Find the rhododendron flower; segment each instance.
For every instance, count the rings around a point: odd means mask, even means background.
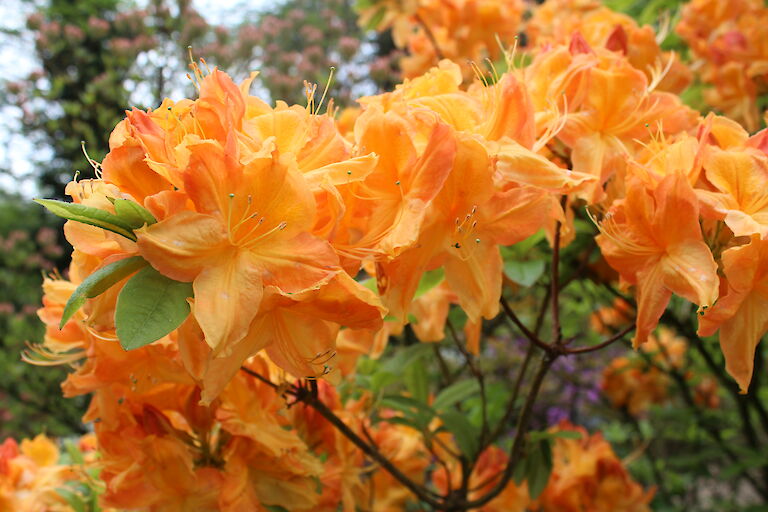
[[[712,335],[718,328],[721,349],[725,357],[726,370],[735,379],[743,393],[747,391],[752,378],[755,349],[768,328],[768,248],[768,243],[754,235],[748,244],[730,248],[722,253],[723,269],[727,282],[727,292],[710,311],[699,320],[699,334],[703,336]]]
[[[141,255],[163,274],[176,280],[193,282],[195,293],[193,312],[205,335],[206,341],[217,354],[248,335],[250,324],[258,312],[265,286],[274,286],[284,292],[295,293],[326,284],[339,270],[338,259],[328,243],[309,235],[314,219],[314,202],[310,191],[299,173],[291,169],[275,154],[268,154],[241,165],[233,149],[225,149],[211,140],[188,146],[190,154],[189,166],[183,174],[185,189],[195,207],[195,211],[184,211],[138,231],[138,244]]]
[[[642,184],[633,180],[627,184],[627,196],[610,207],[599,226],[601,232],[597,241],[608,263],[619,272],[626,282],[636,286],[637,304],[637,328],[633,343],[635,347],[644,342],[659,320],[673,292],[699,305],[702,312],[717,299],[719,282],[716,272],[717,266],[707,245],[703,242],[699,220],[698,202],[684,175],[677,174],[665,177],[651,194]]]
[[[705,176],[714,190],[696,190],[698,197],[718,218],[722,218],[735,236],[747,236],[758,234],[764,239],[768,238],[768,193],[763,185],[768,179],[768,155],[758,150],[750,148],[724,151],[716,147],[710,147],[704,161]]]
[[[553,450],[553,467],[549,482],[542,494],[531,507],[532,510],[544,512],[576,512],[587,510],[598,512],[607,512],[617,510],[629,512],[650,512],[649,504],[655,491],[645,491],[632,479],[627,470],[600,433],[589,435],[585,429],[564,422],[551,431],[578,431],[582,436],[578,439],[555,438]]]

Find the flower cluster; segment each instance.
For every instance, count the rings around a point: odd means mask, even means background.
[[[648,505],[653,497],[653,491],[645,491],[630,477],[621,461],[617,457],[610,445],[599,433],[590,436],[583,428],[573,426],[565,421],[551,431],[576,431],[582,435],[577,439],[557,437],[553,449],[553,470],[549,483],[540,497],[531,509],[536,511],[547,512],[553,511],[566,512],[588,510],[602,511],[619,510],[626,512],[645,512],[650,510]]]
[[[502,51],[499,41],[511,41],[518,34],[524,10],[524,2],[520,0],[414,0],[407,1],[377,0],[360,3],[360,24],[379,30],[391,28],[394,42],[397,47],[408,50],[408,56],[402,58],[400,64],[404,77],[415,77],[424,73],[445,57],[461,65],[465,77],[470,78],[474,73],[471,63],[478,63],[487,58],[494,61],[501,57]]]
[[[676,28],[677,33],[686,41],[697,60],[696,64],[703,81],[714,87],[703,94],[708,103],[744,125],[750,131],[757,129],[760,123],[760,115],[756,98],[768,91],[768,49],[765,44],[767,35],[768,9],[760,0],[740,0],[724,2],[713,0],[693,0],[683,8],[681,19]]]
[[[67,483],[86,480],[86,476],[82,466],[59,464],[60,454],[56,443],[43,434],[40,434],[33,439],[23,439],[20,444],[8,437],[0,446],[0,510],[24,512],[70,512],[74,510],[59,492]],[[88,443],[87,439],[83,438],[83,442]]]
[[[565,3],[562,12],[542,12],[536,20],[541,41],[527,66],[517,68],[508,54],[509,71],[470,83],[460,65],[445,59],[386,93],[359,98],[360,108],[336,122],[332,108],[324,114],[311,93],[307,107],[280,102],[273,107],[248,92],[253,78],[236,85],[224,72],[195,70],[198,99],[166,100],[157,110],[131,110],[111,134],[109,155],[97,167],[99,179],[71,182],[66,189],[73,203],[40,202],[69,219],[64,231],[74,250],[68,279],[47,278],[41,316],[47,327],[45,343],[27,357],[42,362],[77,363],[63,386],[66,396],[92,395],[86,421],[93,421],[102,457],[103,504],[122,508],[252,510],[275,505],[293,511],[351,509],[371,501],[381,511],[402,506],[408,496],[391,475],[371,468],[355,445],[304,404],[287,410],[281,393],[299,398],[311,382],[313,397],[398,465],[412,483],[428,482],[449,497],[459,474],[479,496],[509,462],[507,454],[486,445],[474,465],[427,470],[435,451],[414,430],[395,421],[370,424],[366,392],[344,400],[332,386],[354,370],[358,356],[380,354],[390,336],[415,318],[414,332],[423,342],[442,340],[450,306],[455,304],[466,314],[466,359],[479,352],[482,320],[497,317],[503,282],[502,249],[544,231],[558,250],[575,239],[575,218],[586,210],[597,227],[596,244],[636,303],[634,346],[648,343],[673,294],[698,305],[700,334],[719,332],[727,370],[745,391],[750,384],[754,348],[768,328],[768,198],[760,185],[768,172],[768,131],[751,136],[734,121],[713,115],[703,118],[674,94],[689,78],[672,56],[661,51],[646,29],[598,7],[589,7],[590,25],[579,26],[578,7]],[[582,433],[582,440],[556,439],[552,484],[530,506],[544,510],[646,510],[651,496],[639,489],[603,439]],[[495,25],[519,15],[518,2],[452,3],[466,29],[448,28],[442,36],[433,17],[445,3],[413,3],[384,15],[383,24],[420,22],[426,39],[459,33],[474,59]],[[616,363],[606,388],[635,413],[664,397],[656,380],[628,392],[624,363]],[[527,491],[521,479],[488,502],[484,511],[523,508],[532,483],[529,474]],[[682,346],[661,330],[656,345],[670,367],[679,368]],[[433,433],[447,452],[463,440],[444,431]],[[568,351],[560,337],[544,349],[553,358]]]
[[[657,335],[650,335],[648,342],[640,347],[644,357],[637,355],[629,357],[621,356],[614,359],[604,370],[600,388],[614,407],[625,407],[631,415],[637,416],[646,412],[651,404],[662,404],[669,398],[668,389],[671,383],[669,377],[664,371],[670,369],[679,370],[683,368],[686,346],[686,342],[666,328],[660,328]]]

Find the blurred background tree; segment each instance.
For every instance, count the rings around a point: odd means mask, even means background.
[[[65,369],[33,366],[21,362],[20,355],[28,340],[41,340],[44,330],[36,314],[42,297],[41,274],[63,266],[69,256],[57,238],[62,224],[46,215],[41,209],[20,197],[0,192],[0,437],[47,432],[55,436],[85,431],[80,419],[86,404],[85,397],[64,400],[59,387],[66,375]]]

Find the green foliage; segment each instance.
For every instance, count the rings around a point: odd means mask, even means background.
[[[193,296],[192,284],[179,282],[166,277],[147,265],[128,281],[118,296],[115,314],[116,333],[122,347],[126,350],[140,348],[165,336],[178,327],[189,316],[190,306],[186,299]]]
[[[7,436],[32,436],[43,431],[53,435],[64,435],[83,431],[80,418],[84,411],[85,401],[80,398],[63,400],[60,385],[67,373],[64,368],[33,366],[20,361],[26,342],[41,343],[44,329],[36,314],[41,302],[42,274],[64,266],[65,252],[59,236],[62,224],[38,206],[21,198],[0,193],[0,438]]]
[[[120,281],[147,265],[146,260],[139,256],[134,256],[114,262],[98,270],[87,277],[77,288],[70,297],[65,306],[59,327],[63,327],[72,315],[84,305],[87,298],[93,298],[99,295]]]
[[[88,206],[78,203],[69,203],[61,201],[53,200],[36,199],[35,201],[43,206],[56,215],[66,219],[91,225],[113,232],[131,240],[136,241],[131,224],[121,217],[98,208]]]

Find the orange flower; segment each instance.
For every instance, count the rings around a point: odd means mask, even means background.
[[[508,456],[503,450],[495,446],[490,446],[480,455],[469,477],[469,487],[470,491],[467,498],[470,500],[480,498],[494,487],[508,462]],[[500,494],[478,510],[482,512],[522,512],[529,509],[531,504],[526,484],[518,486],[511,480]],[[462,472],[455,459],[451,459],[449,467],[451,471],[449,476],[444,467],[439,466],[432,476],[436,488],[443,493],[447,493],[449,488],[458,489],[461,483]]]
[[[589,46],[605,48],[626,55],[629,62],[633,67],[643,72],[649,80],[664,73],[658,90],[676,93],[682,92],[692,80],[692,72],[671,52],[663,52],[658,44],[653,28],[647,25],[640,27],[632,17],[613,11],[599,2],[591,0],[549,0],[536,9],[528,24],[526,32],[529,36],[531,45],[560,44],[568,42],[574,32],[578,32]]]
[[[759,121],[757,97],[766,91],[766,77],[768,73],[768,47],[765,43],[767,33],[768,9],[760,0],[732,0],[724,3],[714,0],[692,0],[683,7],[681,19],[676,28],[677,33],[686,41],[697,59],[694,63],[699,69],[703,82],[713,84],[714,88],[703,91],[707,102],[743,124],[750,131],[757,130]]]
[[[537,111],[568,110],[567,122],[557,136],[570,149],[574,171],[593,175],[598,179],[581,195],[590,203],[598,202],[605,196],[602,187],[613,175],[622,178],[626,155],[631,155],[641,147],[641,143],[651,138],[649,127],[659,126],[662,133],[671,134],[693,128],[699,114],[683,105],[678,96],[655,90],[658,83],[649,81],[645,74],[633,67],[625,56],[600,48],[591,49],[579,33],[575,33],[567,50],[561,46],[538,54],[526,72],[526,76],[532,76],[531,94]]]
[[[768,328],[768,242],[753,236],[748,244],[731,248],[723,252],[722,258],[724,271],[727,281],[727,292],[707,314],[701,317],[699,323],[699,334],[703,336],[710,335],[719,330],[720,346],[725,358],[726,369],[739,385],[743,394],[747,392],[752,377],[754,357],[756,347]]]
[[[572,425],[563,421],[559,426],[549,431],[578,431],[581,435],[580,439],[556,438],[553,450],[553,468],[548,485],[530,509],[541,512],[578,512],[586,510],[594,512],[610,512],[618,510],[625,512],[650,512],[648,505],[653,496],[654,491],[644,491],[638,483],[634,482],[622,463],[616,456],[609,443],[605,441],[600,433],[589,435],[585,429]]]
[[[651,194],[639,182],[632,180],[627,183],[627,197],[614,203],[605,215],[599,226],[601,232],[597,241],[608,263],[617,270],[625,281],[637,287],[637,327],[633,343],[635,347],[644,342],[659,320],[673,292],[699,305],[701,311],[711,306],[717,298],[719,283],[716,272],[717,268],[709,249],[702,239],[698,204],[692,189],[683,175],[670,175],[663,179]]]
[[[763,239],[768,238],[768,193],[763,185],[768,179],[768,155],[756,149],[726,150],[713,146],[709,148],[704,161],[705,176],[714,190],[697,190],[697,195],[715,218],[722,219],[735,236],[749,236],[756,233]]]
[[[137,231],[140,254],[164,275],[180,281],[192,281],[195,293],[193,312],[205,335],[205,340],[217,354],[247,336],[251,324],[259,310],[265,286],[274,286],[285,293],[295,293],[324,284],[340,271],[337,259],[329,244],[308,234],[314,222],[314,200],[301,175],[287,167],[279,157],[268,153],[244,165],[240,164],[234,149],[224,148],[211,140],[189,145],[189,165],[183,175],[185,189],[197,211],[184,211]]]

